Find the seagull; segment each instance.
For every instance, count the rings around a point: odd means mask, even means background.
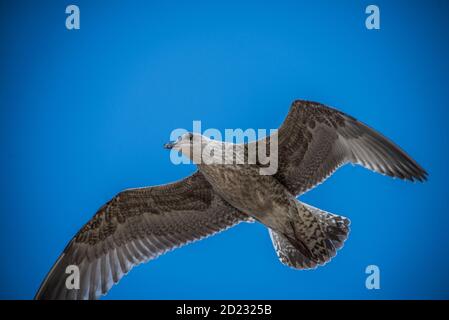
[[[120,192],[98,210],[91,220],[84,225],[68,244],[45,278],[34,299],[97,299],[104,295],[126,274],[136,265],[152,260],[168,251],[215,234],[243,222],[260,222],[268,228],[274,248],[280,261],[291,268],[300,269],[313,269],[329,262],[343,245],[348,236],[350,220],[345,217],[327,212],[299,201],[298,197],[324,181],[340,167],[348,163],[357,164],[383,175],[410,181],[426,181],[428,174],[422,167],[390,140],[356,119],[342,112],[319,103],[297,99],[292,104],[286,118],[279,129],[269,136],[254,142],[235,145],[210,139],[197,133],[186,133],[176,141],[168,143],[165,147],[182,153],[197,165],[197,171],[184,179],[169,184],[124,190]],[[275,141],[277,145],[277,171],[272,174],[261,174],[260,169],[263,165],[257,161],[253,163],[222,163],[222,158],[230,149],[235,158],[244,159],[251,146],[269,145]],[[79,272],[78,286],[67,286],[68,268],[75,265]],[[221,155],[217,152],[205,153],[205,149],[213,146],[212,150],[226,150]],[[201,152],[199,159],[194,157],[195,151]]]

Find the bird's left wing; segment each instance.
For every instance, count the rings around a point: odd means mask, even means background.
[[[121,192],[103,206],[69,243],[46,277],[36,295],[35,299],[95,299],[109,291],[113,284],[117,283],[134,266],[155,258],[167,251],[226,229],[242,221],[249,220],[249,217],[228,204],[217,195],[201,173],[196,173],[180,181],[160,186],[126,190]],[[76,266],[79,271],[79,290],[65,284],[69,276],[66,272],[68,266]]]

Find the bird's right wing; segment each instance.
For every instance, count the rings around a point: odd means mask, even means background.
[[[160,186],[126,190],[121,192],[101,208],[94,216],[76,235],[67,246],[46,277],[36,295],[35,299],[95,299],[109,291],[113,284],[117,283],[134,266],[157,257],[165,252],[193,241],[198,240],[228,228],[242,221],[247,221],[251,218],[229,205],[216,194],[201,173],[197,172],[191,176],[180,181]],[[69,289],[66,284],[68,276],[66,269],[69,265],[77,266],[80,276],[79,289]]]
[[[412,181],[416,180],[423,181],[427,179],[427,172],[414,160],[390,140],[356,119],[340,111],[315,102],[296,100],[292,105],[286,118],[276,134],[278,139],[278,170],[275,176],[293,195],[300,195],[323,181],[341,166],[347,163],[359,164],[376,172],[390,176]],[[262,143],[273,138],[269,137],[256,142]]]

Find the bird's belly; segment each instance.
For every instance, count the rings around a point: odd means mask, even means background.
[[[199,168],[216,192],[234,207],[260,221],[266,225],[275,228],[280,223],[286,219],[290,211],[290,207],[294,201],[286,189],[272,176],[260,175],[258,167],[246,165],[242,166],[236,165],[217,166],[204,166]]]

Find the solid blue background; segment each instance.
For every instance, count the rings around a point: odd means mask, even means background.
[[[2,1],[0,5],[0,84],[1,176],[0,185],[1,239],[0,298],[32,299],[45,275],[68,241],[101,205],[122,189],[164,183],[179,179],[194,171],[194,165],[174,166],[162,146],[176,127],[191,129],[193,120],[201,120],[204,128],[277,128],[285,116],[293,99],[300,98],[314,100],[334,106],[364,121],[398,143],[430,173],[429,181],[424,184],[414,184],[388,178],[357,167],[346,166],[319,187],[302,197],[303,201],[328,211],[344,215],[352,219],[351,234],[345,246],[331,263],[314,271],[296,271],[283,266],[277,259],[266,230],[261,224],[243,224],[211,238],[181,248],[135,269],[110,291],[109,299],[134,298],[246,298],[263,299],[352,298],[371,299],[449,298],[448,136],[449,6],[448,1],[374,1],[381,9],[381,31],[370,31],[365,28],[365,9],[372,1],[271,1],[168,1],[73,1]],[[81,30],[70,31],[65,28],[65,7],[73,2],[81,9]],[[365,268],[371,264],[379,265],[381,272],[381,290],[367,290]]]

